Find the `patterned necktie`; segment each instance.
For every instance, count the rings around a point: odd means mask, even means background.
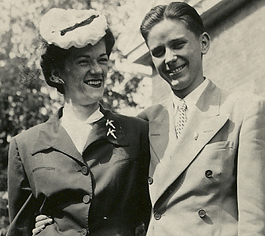
[[[184,100],[182,100],[184,99],[180,100],[178,113],[175,129],[177,138],[179,138],[186,122],[187,122],[187,116],[186,114],[187,106]]]

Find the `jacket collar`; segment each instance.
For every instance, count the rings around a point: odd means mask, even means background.
[[[31,151],[32,156],[37,153],[51,148],[61,152],[82,162],[83,162],[83,158],[76,148],[68,134],[65,130],[60,124],[60,118],[62,115],[63,108],[60,108],[58,112],[49,119],[46,123],[42,124],[40,128],[35,142]],[[124,132],[119,119],[116,115],[100,106],[100,111],[105,115],[99,121],[95,122],[92,129],[87,141],[87,146],[100,139],[104,139],[113,144],[119,146],[128,146],[129,144],[128,140]]]

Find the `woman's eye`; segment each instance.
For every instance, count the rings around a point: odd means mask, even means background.
[[[166,51],[165,46],[159,46],[155,48],[152,50],[151,49],[151,54],[155,57],[157,58],[162,57],[165,53]]]
[[[108,58],[101,58],[97,61],[102,64],[106,64],[108,62]]]
[[[78,64],[81,65],[85,65],[89,64],[89,61],[87,60],[82,60],[78,61]]]

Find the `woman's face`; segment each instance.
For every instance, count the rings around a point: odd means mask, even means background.
[[[104,90],[104,81],[106,77],[108,68],[108,57],[106,53],[106,48],[105,43],[102,39],[95,46],[89,45],[82,48],[69,48],[70,52],[69,56],[65,59],[63,68],[59,70],[59,76],[64,80],[65,100],[71,100],[72,103],[79,105],[90,105],[96,103],[102,99]]]

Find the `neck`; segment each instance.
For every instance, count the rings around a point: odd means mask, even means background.
[[[64,109],[70,109],[75,113],[76,117],[82,121],[84,121],[98,109],[99,105],[99,103],[97,102],[89,105],[85,105],[75,104],[71,101],[65,101],[64,107],[66,108]]]
[[[180,90],[174,90],[174,89],[172,90],[176,96],[180,98],[181,99],[185,98],[185,97],[197,88],[205,79],[206,78],[202,75],[200,76],[199,77],[199,78],[194,81],[191,85],[184,89]]]

